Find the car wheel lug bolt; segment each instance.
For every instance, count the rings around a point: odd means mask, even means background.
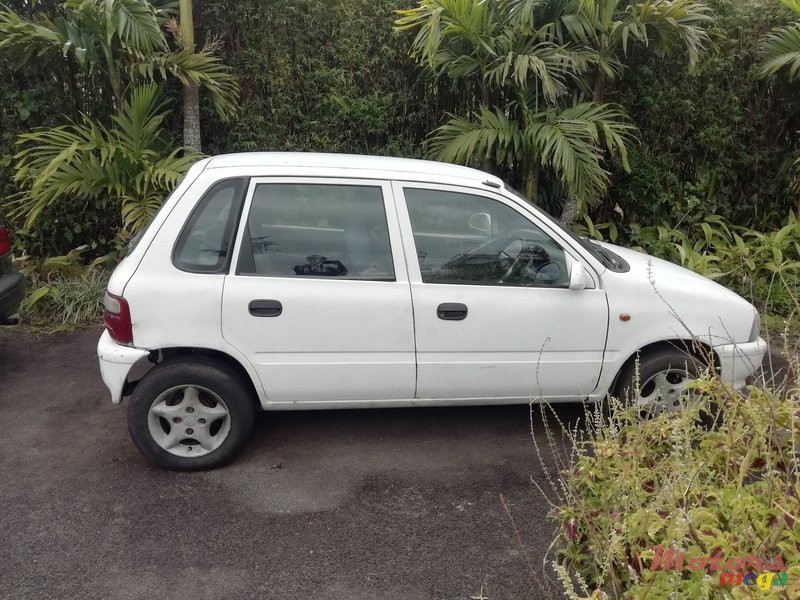
[[[179,417],[174,417],[173,422],[177,424],[181,422],[183,420]]]
[[[186,410],[187,413],[192,413],[194,412],[194,408],[192,407],[187,407]]]
[[[186,433],[189,435],[193,434],[193,429],[191,428],[187,428]]]
[[[207,421],[203,418],[198,419],[198,421],[200,424],[205,424],[206,422]]]

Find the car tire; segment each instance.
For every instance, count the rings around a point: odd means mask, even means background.
[[[703,370],[703,363],[695,356],[675,348],[654,351],[640,356],[639,361],[632,360],[624,367],[614,394],[625,406],[639,404],[642,410],[654,414],[673,411],[681,407],[680,399],[682,390],[688,382],[699,377]],[[639,389],[633,391],[638,380]]]
[[[128,429],[133,442],[146,458],[163,469],[185,471],[212,469],[226,464],[240,452],[251,436],[255,415],[255,403],[251,392],[238,374],[222,362],[202,356],[186,356],[165,361],[152,368],[136,386],[130,398],[128,409]]]

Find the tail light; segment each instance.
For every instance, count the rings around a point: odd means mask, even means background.
[[[10,237],[7,230],[4,226],[0,225],[0,256],[7,254],[11,251],[11,242]]]
[[[104,299],[104,323],[105,327],[112,339],[121,344],[132,344],[133,342],[131,317],[128,302],[122,297],[106,292]]]

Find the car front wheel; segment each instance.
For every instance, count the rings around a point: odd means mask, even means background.
[[[231,460],[247,442],[252,431],[255,410],[251,394],[236,373],[220,362],[205,357],[187,356],[166,361],[152,368],[133,390],[128,409],[128,429],[134,443],[143,454],[159,467],[170,470],[199,470],[219,467]]]
[[[638,406],[641,411],[651,414],[677,411],[682,405],[682,398],[685,394],[688,384],[699,377],[703,367],[698,359],[678,349],[664,349],[640,356],[639,362],[633,360],[622,372],[617,390],[618,397],[625,403]]]

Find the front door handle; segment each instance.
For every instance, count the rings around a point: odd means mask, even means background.
[[[466,305],[461,303],[442,303],[437,308],[437,318],[444,320],[462,320],[466,318],[468,313],[468,309]]]
[[[259,317],[276,317],[282,314],[282,305],[278,300],[261,299],[250,301],[248,308],[251,315]]]

